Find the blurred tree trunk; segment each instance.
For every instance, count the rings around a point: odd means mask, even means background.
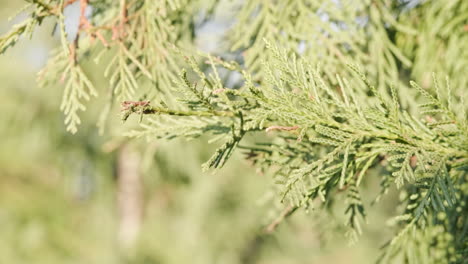
[[[119,150],[118,154],[117,169],[117,205],[119,217],[118,230],[118,241],[120,246],[125,249],[130,249],[134,244],[138,236],[140,230],[142,219],[143,202],[142,191],[142,182],[139,167],[140,169],[141,158],[140,154],[129,144],[124,144]]]

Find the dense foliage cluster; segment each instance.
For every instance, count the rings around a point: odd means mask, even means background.
[[[332,210],[342,193],[346,196],[347,234],[353,242],[360,236],[367,209],[361,197],[369,177],[378,177],[382,189],[372,197],[374,205],[393,187],[400,193],[399,214],[390,220],[397,233],[385,246],[380,260],[384,263],[403,257],[407,263],[465,263],[468,257],[468,124],[466,99],[468,80],[462,71],[468,67],[468,56],[464,48],[468,42],[467,25],[468,1],[359,1],[261,0],[232,2],[175,0],[156,1],[136,0],[82,0],[76,1],[32,0],[23,10],[31,15],[0,40],[0,53],[15,44],[23,34],[30,34],[46,19],[52,19],[57,25],[61,43],[38,78],[43,87],[58,82],[63,89],[62,109],[68,131],[75,133],[80,123],[79,113],[93,96],[108,94],[108,103],[102,113],[100,125],[103,130],[116,101],[122,105],[121,112],[123,121],[139,119],[125,134],[130,137],[144,137],[150,140],[210,136],[209,143],[219,144],[218,149],[203,166],[207,169],[220,169],[235,152],[243,152],[250,161],[275,179],[276,198],[285,204],[280,221],[300,209]],[[220,6],[235,9],[230,25],[216,50],[209,52],[195,52],[197,36],[202,26],[213,22]],[[75,36],[67,35],[63,9],[74,2],[80,3],[79,29]],[[104,89],[95,87],[82,65],[92,59],[104,68],[103,73],[110,85]],[[271,233],[278,223],[274,222],[264,230]]]

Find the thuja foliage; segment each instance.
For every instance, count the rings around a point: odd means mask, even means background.
[[[208,170],[220,169],[238,151],[263,171],[272,175],[276,183],[277,199],[285,204],[285,210],[280,213],[280,222],[299,209],[329,211],[339,195],[346,194],[347,234],[351,241],[358,240],[369,207],[361,197],[366,180],[377,175],[381,183],[380,193],[375,193],[373,205],[395,187],[400,195],[399,214],[389,220],[397,233],[383,248],[379,261],[386,263],[403,258],[407,263],[466,263],[468,256],[468,182],[468,129],[466,95],[467,79],[463,72],[468,66],[468,58],[463,46],[468,41],[466,24],[468,11],[468,1],[319,1],[297,0],[279,1],[265,0],[243,1],[207,1],[83,0],[77,1],[31,0],[21,12],[29,12],[29,17],[0,39],[0,51],[4,52],[25,34],[29,34],[47,18],[57,24],[61,44],[39,76],[40,85],[59,83],[63,90],[62,108],[68,130],[75,134],[80,123],[79,112],[85,109],[84,102],[99,94],[108,94],[108,105],[104,108],[101,125],[110,117],[113,102],[121,103],[121,114],[124,121],[135,115],[140,122],[125,134],[130,137],[144,137],[150,140],[210,136],[209,142],[220,145],[203,167]],[[198,32],[204,23],[213,23],[216,12],[225,12],[227,7],[234,9],[233,22],[214,54],[195,52]],[[83,62],[92,59],[104,67],[102,74],[109,80],[109,88],[98,90],[83,69]],[[75,2],[80,5],[79,29],[76,36],[67,36],[63,9]],[[272,232],[278,224],[277,220],[265,228],[265,232]]]

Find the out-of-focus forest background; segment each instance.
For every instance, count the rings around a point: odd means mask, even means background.
[[[114,137],[126,128],[121,123],[116,109],[111,113],[113,122],[104,136],[100,136],[96,125],[105,97],[97,99],[83,115],[83,122],[77,134],[73,135],[65,131],[62,114],[59,109],[62,89],[38,89],[35,78],[37,71],[43,67],[52,47],[58,45],[58,37],[52,37],[54,24],[46,24],[34,33],[32,41],[21,41],[0,59],[0,263],[88,263],[201,263],[370,263],[376,258],[379,248],[393,233],[380,224],[393,213],[392,195],[370,213],[363,237],[356,245],[350,246],[339,228],[345,222],[342,213],[326,217],[315,214],[298,213],[280,225],[274,234],[259,234],[259,230],[275,217],[276,212],[271,212],[270,177],[259,173],[238,154],[218,173],[202,173],[200,165],[210,157],[214,147],[207,144],[205,139],[189,142],[179,140],[163,143],[138,141],[126,142],[125,138]],[[6,32],[21,16],[9,22],[5,19],[23,5],[23,1],[1,0],[0,5],[0,33]],[[210,47],[216,39],[216,29],[209,29],[198,42],[201,48]],[[109,85],[100,75],[93,75],[93,63],[85,67],[97,87]],[[338,232],[323,232],[327,226],[337,226]],[[118,176],[126,171],[135,177],[127,179]],[[68,11],[72,18],[77,6],[70,6]]]

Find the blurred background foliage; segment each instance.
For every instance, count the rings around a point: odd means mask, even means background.
[[[82,124],[77,134],[73,135],[65,131],[59,105],[62,92],[59,86],[54,89],[38,88],[35,80],[37,71],[43,67],[51,49],[59,44],[58,37],[50,38],[54,25],[46,23],[35,32],[32,41],[22,41],[0,58],[0,194],[0,263],[143,263],[332,263],[371,263],[376,257],[380,246],[393,235],[380,224],[394,213],[397,196],[390,194],[375,210],[369,210],[369,223],[365,227],[364,235],[357,245],[350,247],[344,237],[344,223],[343,208],[338,208],[329,216],[299,212],[280,225],[275,234],[261,234],[260,229],[277,216],[271,205],[275,203],[269,186],[273,184],[269,177],[257,172],[239,153],[220,171],[215,174],[201,172],[200,165],[208,159],[214,149],[204,138],[188,143],[182,139],[164,143],[129,142],[118,136],[129,124],[122,126],[115,108],[111,113],[111,123],[104,135],[99,135],[96,123],[105,103],[105,96],[93,101],[89,110],[81,114]],[[140,188],[134,201],[137,208],[136,226],[137,236],[130,246],[122,244],[122,229],[126,228],[120,207],[122,200],[118,179],[121,156],[130,153],[137,164]],[[397,35],[406,55],[417,65],[413,71],[427,71],[428,49],[419,49],[419,53],[414,53],[416,43]],[[197,43],[199,48],[209,51],[219,49],[217,33],[219,29],[208,24],[199,29]],[[21,16],[8,23],[5,19],[23,5],[22,1],[0,0],[0,33],[6,32]],[[109,85],[99,73],[98,66],[90,64],[85,67],[96,87]],[[421,23],[421,40],[424,44],[433,36],[427,23]],[[378,183],[377,178],[369,183],[366,192],[377,193]],[[451,69],[451,75],[464,68],[463,59]],[[466,78],[462,77],[455,82],[466,88]],[[220,15],[216,19],[227,26],[229,22]],[[418,19],[417,12],[412,12],[410,19]],[[432,67],[445,67],[442,61]],[[450,27],[441,31],[450,34]]]

